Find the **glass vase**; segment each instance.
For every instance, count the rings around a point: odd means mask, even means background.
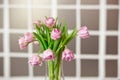
[[[60,64],[59,62],[59,66],[60,67],[56,68],[56,71],[54,66],[53,71],[49,70],[51,69],[50,64],[52,62],[48,63],[50,62],[46,63],[45,64],[45,80],[65,80],[64,75],[63,65],[63,61],[61,60]],[[53,72],[54,72],[54,73],[53,74]]]

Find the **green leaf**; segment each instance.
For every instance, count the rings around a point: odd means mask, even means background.
[[[39,36],[34,32],[33,33],[34,37],[37,39],[40,45],[42,50],[45,50],[45,47],[44,47],[42,42]]]
[[[47,44],[41,35],[39,35],[40,38],[45,48],[46,50],[47,48]]]
[[[49,30],[50,29],[46,28],[46,33],[47,37],[48,45],[50,44],[50,37]]]
[[[61,39],[57,40],[54,41],[53,49],[54,53],[57,49],[61,40]]]
[[[53,42],[52,39],[49,45],[49,48],[52,49],[53,49],[54,40]]]
[[[38,34],[45,38],[46,37],[43,31],[42,30],[43,27],[41,26],[39,29],[39,25],[38,27],[36,24],[35,29],[37,33]]]
[[[78,32],[76,28],[72,31],[72,33],[68,35],[68,36],[65,40],[62,45],[64,46],[65,45],[69,42],[76,36],[77,32]]]
[[[60,23],[56,26],[58,30],[59,29],[61,28],[61,23]]]
[[[62,39],[63,41],[62,40],[57,51],[59,51],[60,48],[65,47],[66,44],[67,46],[67,43],[71,41],[75,36],[77,33],[77,29],[76,28],[71,32],[73,33],[69,34],[65,39],[63,35],[63,37]]]
[[[62,28],[61,26],[62,36],[68,36],[68,28],[66,22],[64,22],[64,26]]]
[[[44,39],[41,35],[37,34],[34,32],[33,35],[34,33],[35,37],[37,37],[38,40],[41,41],[42,45],[43,43],[44,49],[47,49],[47,44]]]
[[[40,29],[36,24],[35,26],[36,31],[39,35],[40,33]]]

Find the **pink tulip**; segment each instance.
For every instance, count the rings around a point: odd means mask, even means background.
[[[81,38],[86,39],[84,38],[89,38],[90,36],[88,30],[86,26],[84,26],[80,28],[78,32],[78,34]]]
[[[37,66],[42,64],[42,58],[38,55],[36,54],[32,56],[28,62],[30,64],[33,66]]]
[[[34,25],[40,26],[41,22],[40,20],[36,20],[33,22],[33,26]]]
[[[52,50],[48,49],[44,51],[43,54],[43,59],[46,61],[50,60],[54,60],[54,54]]]
[[[29,43],[30,42],[34,41],[34,38],[32,33],[28,32],[24,34],[25,40],[25,41]]]
[[[39,42],[37,41],[32,42],[36,45],[39,45]]]
[[[18,41],[20,48],[21,49],[25,49],[26,48],[28,44],[25,40],[25,39],[24,35],[23,37],[21,37]]]
[[[55,23],[55,21],[53,17],[50,17],[46,19],[45,22],[47,26],[51,28]]]
[[[74,54],[71,50],[67,49],[65,49],[62,54],[62,59],[67,60],[65,61],[70,61],[74,59]]]
[[[61,31],[56,28],[54,28],[51,33],[51,38],[54,40],[56,40],[60,38],[61,36]]]

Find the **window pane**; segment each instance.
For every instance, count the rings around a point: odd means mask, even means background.
[[[10,4],[27,4],[27,0],[9,0]]]
[[[98,76],[98,60],[81,60],[81,66],[80,64],[81,68],[81,76],[83,77],[87,76],[86,77],[90,76],[88,77],[92,76],[90,77],[94,76]]]
[[[67,23],[68,28],[71,29],[72,29],[76,27],[76,21],[75,10],[58,10],[58,17],[61,19],[64,19]],[[61,21],[62,20],[60,20],[60,21]]]
[[[3,76],[3,72],[4,68],[3,58],[0,58],[0,76]]]
[[[21,50],[18,43],[18,39],[22,36],[24,35],[18,34],[10,34],[10,51],[13,52],[27,52],[27,48],[23,50]]]
[[[75,39],[75,37],[73,40],[68,43],[67,47],[73,51],[75,54],[76,48],[75,41],[76,43]]]
[[[42,66],[35,66],[34,69],[34,76],[45,76],[45,64],[43,62]]]
[[[40,51],[40,49],[39,45],[37,45],[33,44],[33,52],[36,53]]]
[[[92,36],[88,39],[82,39],[81,42],[81,50],[82,54],[98,54],[98,48],[99,50],[98,45],[99,40],[98,42],[98,36]]]
[[[11,70],[11,76],[28,76],[28,59],[26,58],[11,58],[10,62],[11,62],[10,68]]]
[[[98,30],[99,28],[99,10],[81,10],[81,22],[82,26],[86,25],[90,30]]]
[[[0,0],[0,4],[3,4],[3,0]]]
[[[118,30],[118,10],[107,10],[107,30]]]
[[[43,4],[46,5],[44,4],[49,5],[51,4],[51,0],[32,0],[32,4],[35,5],[39,5]]]
[[[4,9],[0,8],[0,28],[3,28],[3,10]]]
[[[76,2],[76,0],[58,0],[58,4],[75,4]]]
[[[10,28],[15,29],[26,29],[27,27],[27,17],[28,13],[27,15],[27,9],[17,8],[13,9],[10,9]]]
[[[118,72],[117,67],[117,60],[107,60],[106,63],[106,77],[117,77],[117,70]]]
[[[107,0],[107,4],[118,5],[118,0]]]
[[[99,4],[99,0],[81,0],[81,4],[86,5],[98,5]]]
[[[106,49],[106,54],[118,54],[118,40],[117,36],[107,36]]]
[[[64,75],[67,76],[71,77],[71,76],[75,77],[76,73],[76,63],[75,65],[76,61],[77,60],[74,60],[70,62],[64,61],[63,62],[63,67]]]
[[[3,36],[4,35],[0,34],[0,52],[3,52]]]
[[[33,16],[32,14],[33,21],[35,20],[39,20],[37,19],[42,20],[44,21],[45,17],[45,16],[50,17],[51,13],[50,9],[41,9],[37,8],[32,10],[33,12],[32,11]]]

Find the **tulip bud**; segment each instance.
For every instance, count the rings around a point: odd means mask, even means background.
[[[56,40],[60,38],[61,36],[61,31],[56,28],[54,28],[51,33],[51,38],[54,40]]]
[[[54,60],[54,54],[52,50],[48,49],[44,51],[43,54],[43,60],[47,61],[50,60]]]
[[[18,41],[20,49],[25,49],[26,48],[28,44],[25,40],[25,39],[24,35],[23,37],[21,37]]]
[[[37,66],[42,64],[42,58],[38,55],[36,54],[32,56],[28,62],[30,64],[33,66]]]
[[[32,33],[28,32],[24,34],[25,40],[25,41],[29,43],[30,42],[34,41],[34,38]]]
[[[74,59],[74,54],[71,50],[67,49],[65,49],[62,54],[62,59],[67,60],[65,61],[70,61]]]
[[[55,21],[53,17],[50,17],[45,20],[46,25],[50,28],[55,24]]]
[[[78,32],[78,34],[81,38],[86,39],[84,38],[89,38],[90,36],[88,30],[86,26],[84,26],[80,28]]]

